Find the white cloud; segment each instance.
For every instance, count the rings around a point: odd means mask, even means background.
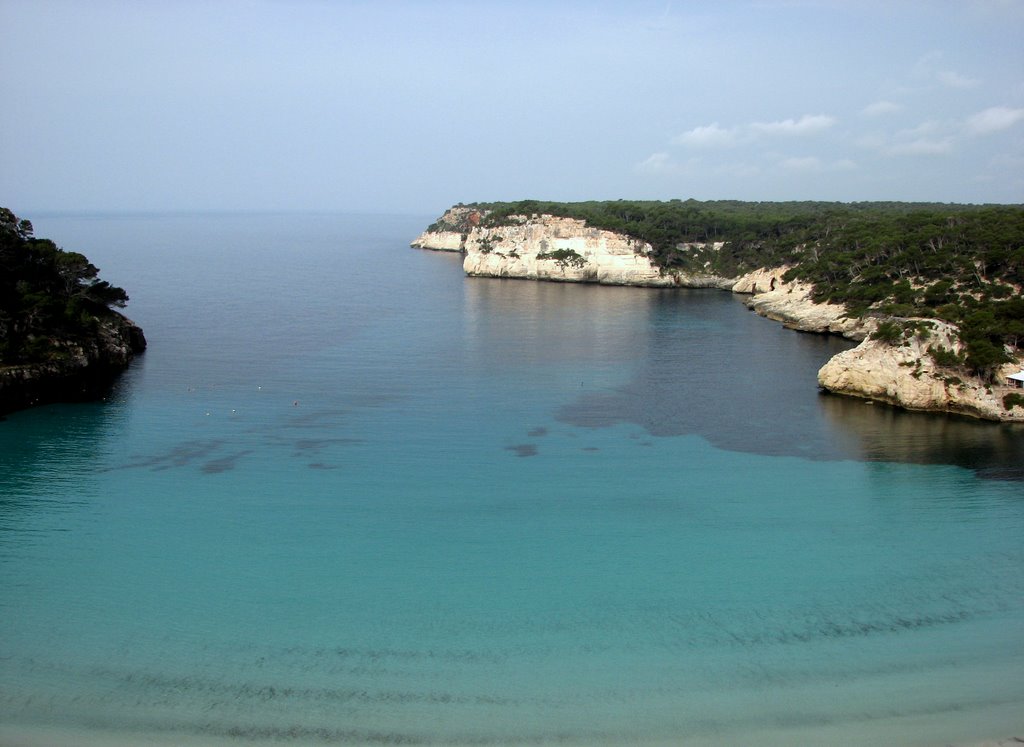
[[[871,117],[876,117],[886,115],[900,110],[904,107],[900,105],[887,100],[881,100],[872,103],[863,108],[861,112],[864,116]]]
[[[738,139],[738,134],[735,128],[723,129],[716,122],[709,125],[696,127],[673,138],[672,143],[694,147],[728,147],[735,144]]]
[[[942,125],[938,122],[934,120],[927,120],[915,127],[901,130],[897,133],[897,137],[906,140],[926,137],[937,133],[942,130]]]
[[[945,87],[959,89],[967,89],[974,88],[980,85],[982,81],[952,70],[938,68],[944,54],[939,51],[933,51],[918,59],[911,72],[911,77],[917,80],[919,85],[924,85],[930,87],[936,82]]]
[[[798,120],[789,119],[773,122],[756,122],[749,125],[750,129],[755,132],[771,135],[800,136],[817,132],[828,128],[835,124],[837,120],[833,117],[826,115],[805,115]]]
[[[866,133],[853,141],[858,146],[888,155],[905,155],[920,156],[948,154],[954,150],[959,127],[956,123],[928,120],[914,127],[900,130],[890,134],[877,131]]]
[[[1007,129],[1020,121],[1024,120],[1024,108],[1015,109],[1003,106],[995,106],[979,112],[968,118],[967,123],[968,130],[975,134],[987,134]]]
[[[812,134],[829,128],[837,122],[836,118],[822,114],[817,115],[805,115],[798,119],[789,119],[771,122],[755,122],[744,125],[727,128],[721,127],[717,122],[707,125],[696,127],[673,138],[673,144],[697,148],[713,148],[730,147],[751,142],[763,136],[802,136]]]
[[[669,173],[675,170],[676,166],[668,153],[664,152],[656,152],[643,161],[636,165],[636,169],[642,173],[657,174]]]
[[[943,71],[936,74],[937,79],[945,86],[953,88],[972,88],[976,87],[980,84],[979,80],[962,75],[953,71]]]

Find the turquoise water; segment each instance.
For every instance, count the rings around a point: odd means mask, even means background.
[[[132,296],[129,314],[145,328],[150,346],[103,403],[53,406],[11,415],[0,427],[0,743],[334,744],[677,744],[937,745],[1024,733],[1024,431],[907,413],[817,394],[814,373],[844,342],[794,333],[751,314],[730,294],[579,286],[464,278],[459,258],[406,248],[431,216],[260,215],[52,216],[32,217],[38,234],[85,253]]]

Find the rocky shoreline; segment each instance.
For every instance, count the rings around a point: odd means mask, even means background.
[[[121,314],[110,312],[110,316],[99,323],[95,337],[64,341],[60,344],[63,354],[60,358],[44,362],[0,366],[0,416],[33,406],[57,402],[92,400],[102,396],[133,358],[145,350],[146,340],[141,328]]]
[[[744,303],[757,313],[799,331],[838,334],[861,344],[832,358],[818,371],[818,384],[827,391],[920,411],[953,413],[992,421],[1024,423],[1024,404],[1006,408],[1003,397],[1013,392],[1006,377],[1022,369],[1021,359],[998,368],[993,383],[935,363],[929,351],[935,345],[960,353],[956,326],[936,320],[899,320],[918,331],[895,344],[879,341],[871,336],[881,319],[848,317],[844,306],[814,302],[809,285],[783,282],[784,268],[764,268],[736,277],[663,271],[651,261],[651,246],[613,231],[593,228],[577,219],[545,215],[515,216],[502,226],[484,226],[485,214],[473,207],[454,206],[410,244],[415,248],[464,253],[464,271],[470,276],[658,287],[713,288],[749,295]],[[715,250],[715,244],[702,244],[698,248]]]

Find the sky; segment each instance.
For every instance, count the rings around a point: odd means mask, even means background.
[[[0,204],[27,218],[33,211],[324,210],[437,214],[456,202],[531,199],[554,200],[618,199],[863,200],[1024,203],[1024,0],[765,0],[584,2],[580,0],[377,0],[0,0]]]

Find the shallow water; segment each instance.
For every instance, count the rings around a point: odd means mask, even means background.
[[[132,297],[129,314],[145,328],[151,348],[121,379],[107,402],[18,412],[0,425],[0,741],[166,743],[769,744],[928,745],[1024,732],[1024,482],[1024,432],[962,419],[916,415],[817,393],[814,372],[844,341],[792,332],[752,314],[727,292],[594,287],[464,278],[458,257],[409,250],[407,243],[431,217],[308,215],[53,216],[32,217],[37,234],[84,253]]]

